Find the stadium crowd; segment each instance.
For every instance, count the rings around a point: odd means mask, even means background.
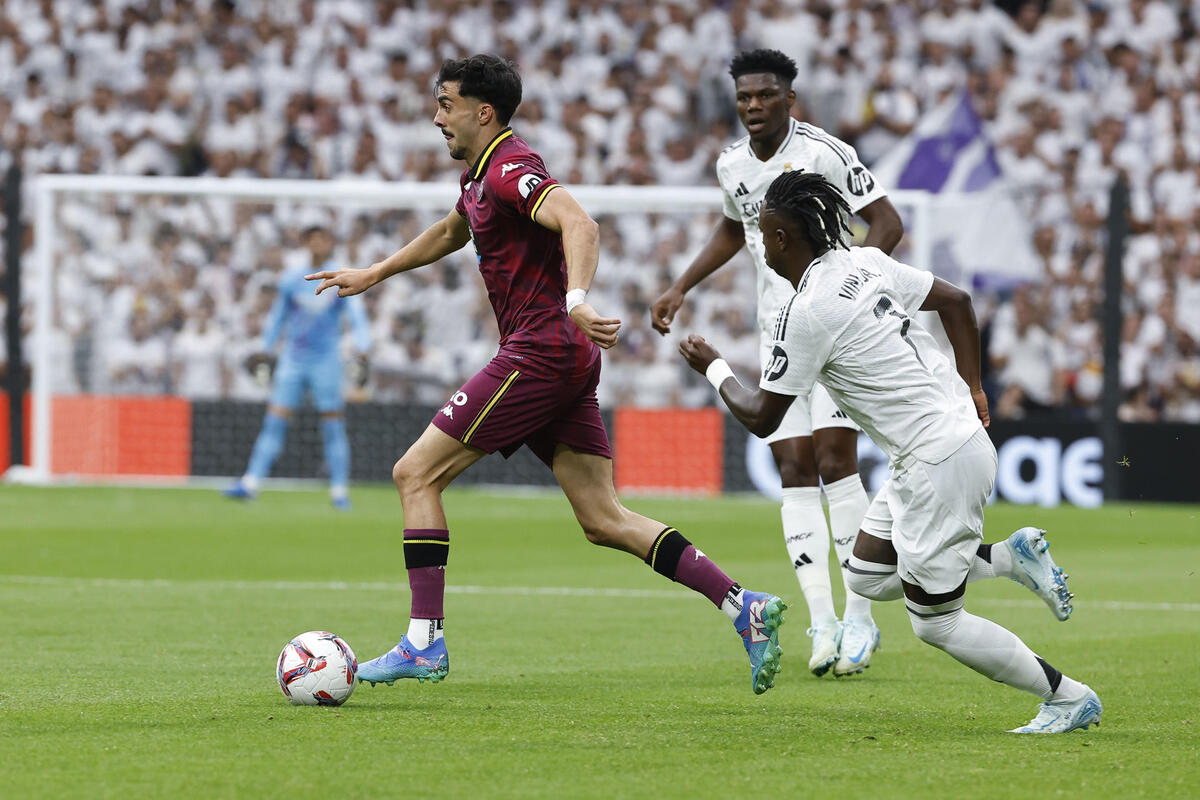
[[[502,53],[522,69],[525,98],[514,124],[562,182],[685,186],[714,183],[713,161],[723,146],[741,136],[726,69],[736,51],[766,45],[787,52],[801,67],[796,114],[855,145],[868,165],[887,154],[938,104],[966,90],[1030,227],[1040,279],[976,293],[985,339],[995,417],[1078,417],[1098,414],[1102,381],[1103,246],[1109,187],[1120,173],[1132,188],[1121,347],[1122,418],[1133,421],[1200,419],[1200,1],[1120,0],[993,3],[977,0],[693,0],[658,3],[599,0],[378,0],[104,0],[0,0],[0,169],[18,163],[28,178],[44,172],[455,181],[460,171],[432,123],[432,79],[442,59],[482,51]],[[242,364],[254,349],[279,271],[300,253],[296,236],[313,212],[287,204],[123,196],[68,196],[58,206],[55,391],[176,392],[195,397],[265,397]],[[675,340],[651,332],[647,306],[704,242],[714,219],[710,215],[666,213],[602,217],[602,263],[591,299],[600,311],[624,319],[623,340],[607,357],[603,404],[694,405],[713,401],[675,353]],[[496,331],[471,255],[463,253],[366,295],[375,335],[369,398],[436,404],[484,362],[494,347]],[[675,329],[712,334],[742,376],[758,373],[753,271],[745,252],[689,296]],[[340,206],[322,218],[337,231],[345,263],[365,266],[387,255],[433,219],[423,212]],[[25,252],[26,286],[33,286],[31,248]]]

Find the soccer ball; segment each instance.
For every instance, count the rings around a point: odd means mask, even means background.
[[[283,693],[293,705],[339,706],[345,702],[355,690],[357,662],[354,652],[344,640],[332,633],[324,631],[311,631],[295,636],[283,649],[277,662],[277,679]]]

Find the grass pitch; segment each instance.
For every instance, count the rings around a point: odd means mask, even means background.
[[[1054,557],[1071,573],[1077,612],[1061,624],[1033,596],[1009,580],[972,584],[967,608],[1007,625],[1054,665],[1096,688],[1106,706],[1102,728],[1055,737],[1020,737],[1003,733],[1034,716],[1036,699],[988,681],[915,639],[899,602],[875,607],[884,643],[864,677],[816,679],[807,673],[807,613],[780,539],[777,505],[761,499],[631,500],[630,506],[675,525],[744,585],[781,594],[793,605],[782,633],[784,668],[772,692],[752,695],[744,650],[728,622],[702,598],[667,582],[627,555],[587,545],[561,496],[455,491],[446,496],[452,536],[447,605],[451,674],[441,685],[363,686],[339,709],[289,706],[275,684],[275,657],[290,636],[309,629],[331,629],[347,639],[363,661],[389,648],[406,628],[408,603],[399,502],[389,488],[357,488],[349,516],[332,512],[322,493],[267,493],[256,504],[235,505],[209,491],[0,488],[0,605],[6,630],[0,703],[0,795],[7,797],[283,796],[294,791],[342,796],[521,797],[954,797],[1193,797],[1200,777],[1200,578],[1200,507],[1117,505],[1095,510],[993,507],[988,516],[989,542],[1026,523],[1049,528]]]

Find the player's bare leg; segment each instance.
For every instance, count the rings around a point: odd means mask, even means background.
[[[617,496],[614,484],[611,459],[602,456],[577,452],[561,444],[555,450],[553,470],[589,542],[626,551],[641,558],[657,572],[704,595],[728,616],[741,636],[752,665],[752,689],[760,694],[773,686],[775,674],[779,671],[782,651],[778,644],[778,631],[787,605],[777,596],[743,589],[675,529],[625,508]]]
[[[807,632],[813,641],[809,670],[818,676],[824,675],[838,660],[841,628],[834,608],[828,562],[830,539],[821,497],[813,437],[805,436],[780,440],[769,445],[781,478],[783,496],[781,510],[782,525],[787,551],[810,612],[810,626]]]
[[[485,454],[467,446],[430,424],[393,468],[393,478],[399,492],[404,510],[404,553],[412,597],[409,628],[396,647],[379,657],[359,665],[359,679],[373,684],[411,677],[438,682],[448,675],[449,660],[443,636],[445,572],[449,546],[449,534],[441,495],[454,479]]]
[[[846,598],[842,621],[838,660],[832,670],[836,678],[858,673],[869,667],[873,652],[880,646],[880,632],[872,617],[869,598],[857,594],[850,588],[847,567],[860,526],[869,504],[868,498],[859,475],[857,455],[858,431],[852,428],[828,427],[813,430],[813,438],[816,462],[828,503],[829,524],[837,561],[840,566]]]

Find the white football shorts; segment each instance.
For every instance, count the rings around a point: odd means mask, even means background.
[[[811,394],[807,396],[797,396],[787,411],[778,428],[762,440],[769,444],[793,438],[812,436],[814,430],[830,428],[845,428],[857,431],[862,429],[837,407],[825,387],[818,383],[813,386]],[[764,370],[771,357],[771,352],[774,342],[764,331],[760,336],[760,368]]]
[[[942,463],[933,464],[911,459],[895,469],[869,507],[861,527],[864,532],[882,539],[890,539],[897,553],[898,573],[903,580],[917,585],[930,594],[948,593],[963,583],[982,537],[984,520],[983,509],[992,491],[996,473],[997,459],[996,451],[985,430],[981,428]]]

